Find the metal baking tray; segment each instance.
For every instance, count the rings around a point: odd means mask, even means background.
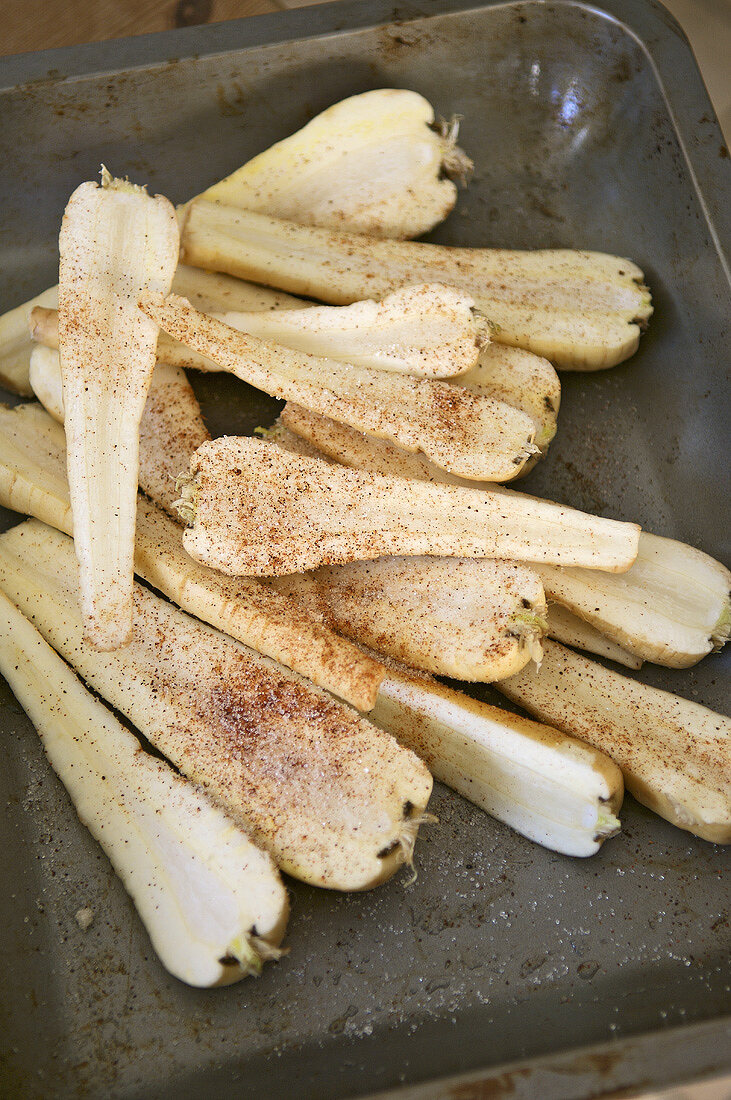
[[[424,831],[417,848],[418,882],[409,887],[399,878],[365,895],[337,895],[292,882],[291,954],[257,980],[213,992],[190,990],[162,971],[120,883],[77,819],[28,722],[4,685],[0,688],[2,844],[1,1094],[16,1097],[352,1097],[467,1074],[458,1084],[430,1085],[422,1096],[580,1098],[719,1072],[730,1065],[727,858],[722,850],[674,829],[627,797],[623,832],[588,861],[566,859],[533,845],[439,785],[432,801],[441,823]],[[559,0],[471,4],[464,0],[366,0],[117,42],[5,59],[0,66],[0,309],[8,309],[55,281],[58,221],[70,191],[105,165],[181,202],[343,96],[384,85],[420,90],[443,116],[462,115],[461,142],[475,160],[475,177],[434,239],[448,243],[524,247],[579,246],[631,256],[644,268],[657,310],[637,356],[617,369],[592,375],[566,375],[558,438],[525,487],[606,515],[627,518],[727,559],[726,378],[731,298],[723,248],[730,240],[729,157],[686,40],[663,8],[641,0],[606,0],[603,8]],[[212,431],[248,431],[274,417],[277,404],[230,380],[203,377],[195,383]],[[643,677],[722,710],[729,657],[712,657],[687,673],[648,669]],[[84,934],[73,917],[86,904],[96,919]]]

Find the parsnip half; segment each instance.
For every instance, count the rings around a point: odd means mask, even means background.
[[[592,563],[592,567],[617,571],[628,569],[637,553],[638,526],[605,519],[517,494],[507,495],[370,474],[283,452],[276,444],[255,439],[228,437],[202,445],[191,460],[191,478],[182,488],[181,513],[191,525],[184,535],[184,546],[193,558],[229,574],[277,576],[327,565],[392,555],[413,556],[491,557],[512,560]]]
[[[445,378],[463,374],[477,364],[479,352],[489,339],[487,327],[475,312],[469,296],[446,286],[431,284],[406,288],[386,297],[381,303],[367,300],[348,306],[312,306],[303,309],[304,303],[293,309],[261,309],[250,311],[210,312],[230,328],[321,358],[328,358],[378,370],[390,370],[418,377]],[[188,367],[212,370],[212,361],[206,357],[202,363],[177,341],[162,332],[157,347],[158,360]],[[34,340],[52,347],[57,344],[56,313],[38,306],[31,311],[29,323]],[[488,391],[490,381],[479,383],[472,388]],[[490,395],[502,400],[493,384]]]
[[[50,763],[69,793],[79,816],[106,853],[134,903],[163,965],[182,982],[201,987],[228,984],[250,974],[259,974],[265,961],[277,957],[288,917],[288,896],[271,858],[253,844],[247,835],[196,786],[178,775],[169,765],[143,751],[137,739],[90,693],[11,601],[0,591],[0,671],[37,729]]]
[[[201,784],[285,871],[312,884],[343,890],[367,889],[389,878],[411,855],[432,786],[431,775],[415,755],[350,709],[308,682],[193,618],[136,585],[134,629],[129,645],[111,652],[98,651],[85,639],[78,607],[78,583],[71,539],[31,519],[0,536],[0,586],[93,689],[123,713],[186,776]]]
[[[149,318],[174,337],[248,383],[276,397],[297,402],[375,436],[389,439],[412,451],[422,451],[439,466],[468,479],[508,480],[516,475],[534,450],[535,423],[528,416],[503,402],[431,379],[417,379],[386,371],[360,367],[299,352],[237,331],[212,317],[193,310],[184,300],[172,295],[166,299],[149,294],[140,296],[140,305]]]
[[[533,351],[565,369],[593,370],[615,365],[633,354],[652,310],[650,294],[643,284],[643,272],[629,260],[594,252],[563,250],[520,251],[482,248],[459,248],[416,242],[383,240],[299,224],[199,199],[190,204],[181,233],[181,258],[190,265],[223,272],[333,304],[346,304],[366,298],[380,299],[400,288],[418,283],[439,282],[457,287],[472,296],[478,309],[495,325],[494,340]]]
[[[140,498],[137,511],[135,570],[137,574],[193,615],[308,678],[362,711],[369,711],[375,703],[378,686],[385,673],[381,664],[301,610],[299,605],[252,579],[229,578],[193,561],[183,550],[180,527],[151,503]],[[62,428],[34,403],[8,409],[0,406],[0,504],[30,515],[69,535],[73,530],[65,466],[65,440]]]
[[[203,421],[199,404],[182,368],[158,362],[153,371],[139,427],[139,486],[175,519],[179,517],[175,504],[180,497],[175,483],[180,473],[188,468],[192,452],[211,437]],[[59,355],[50,348],[37,346],[31,354],[30,378],[33,391],[48,412],[63,424],[63,399]]]
[[[28,328],[32,311],[37,307],[57,310],[58,302],[58,286],[53,286],[0,316],[0,384],[12,392],[24,396],[32,396],[32,391],[29,380],[29,365],[31,345]]]
[[[630,570],[621,577],[611,577],[588,570],[545,566],[539,568],[547,593],[639,659],[677,668],[692,666],[713,650],[722,648],[731,634],[731,572],[710,556],[682,542],[641,532],[637,557]]]
[[[731,843],[731,720],[678,696],[632,680],[547,640],[540,670],[528,669],[496,685],[507,697],[525,707],[531,714],[598,748],[612,758],[622,770],[626,787],[639,801],[676,826],[715,843]]]
[[[335,630],[418,669],[461,680],[486,682],[510,676],[532,659],[541,660],[541,640],[546,630],[546,604],[540,580],[532,570],[520,564],[484,559],[390,557],[323,568],[270,580],[277,590],[288,594],[325,619]]]
[[[414,675],[389,663],[389,675],[383,683],[372,718],[420,756],[428,764],[435,777],[530,839],[569,856],[588,856],[595,853],[604,841],[619,831],[618,815],[623,796],[622,772],[606,755],[550,727],[528,720],[470,698],[423,675]]]
[[[168,293],[177,264],[179,237],[175,210],[167,199],[149,197],[143,188],[113,178],[104,170],[101,186],[86,182],[76,189],[66,207],[59,237],[59,339],[70,494],[74,521],[74,540],[79,561],[80,595],[87,634],[100,649],[113,649],[125,644],[131,633],[134,533],[139,459],[139,426],[155,361],[156,326],[136,308],[141,292]]]
[[[206,199],[288,218],[303,224],[335,226],[380,237],[414,237],[426,232],[446,217],[455,204],[457,191],[452,179],[463,177],[471,168],[471,161],[457,146],[458,123],[436,123],[433,108],[419,93],[402,89],[378,89],[348,98],[326,109],[296,133],[272,146],[203,193]]]

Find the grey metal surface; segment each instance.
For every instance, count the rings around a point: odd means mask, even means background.
[[[0,69],[0,309],[8,309],[54,280],[58,219],[70,191],[103,163],[182,201],[342,96],[385,85],[417,88],[445,115],[462,114],[462,142],[477,162],[473,183],[435,239],[456,244],[590,247],[630,255],[645,269],[657,312],[636,358],[609,373],[565,377],[559,436],[525,487],[607,515],[627,517],[728,559],[726,411],[731,294],[720,242],[729,243],[729,160],[693,60],[676,26],[657,4],[608,0],[605,12],[581,4],[525,2],[468,7],[456,0],[398,5],[369,0],[124,42],[11,59]],[[442,787],[432,801],[441,823],[425,831],[417,848],[418,882],[407,889],[399,879],[366,895],[332,895],[292,882],[291,955],[255,981],[208,993],[187,989],[162,971],[119,883],[76,818],[26,719],[3,683],[0,688],[2,841],[0,847],[3,978],[0,1013],[2,1095],[32,1097],[346,1097],[691,1024],[680,1038],[699,1074],[729,1067],[728,1033],[719,1018],[729,1010],[728,856],[674,829],[627,799],[623,832],[590,861],[568,860],[526,842]],[[248,431],[273,416],[276,404],[235,383],[208,377],[196,383],[212,431]],[[729,659],[715,657],[684,674],[651,669],[645,678],[724,710]],[[664,1081],[663,1045],[643,1040],[626,1086]],[[609,1058],[590,1064],[585,1095],[607,1092]],[[86,934],[75,923],[74,912],[88,903],[96,917]]]

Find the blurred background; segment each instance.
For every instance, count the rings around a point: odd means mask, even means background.
[[[0,39],[0,55],[4,55],[153,32],[179,27],[223,21],[309,5],[320,0],[92,0],[6,0],[2,5],[3,33]],[[731,141],[731,0],[664,0],[664,4],[681,24],[693,48],[727,142]]]

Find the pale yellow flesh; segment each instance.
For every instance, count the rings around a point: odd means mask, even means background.
[[[528,838],[563,854],[582,857],[594,854],[606,838],[619,831],[618,815],[624,794],[621,772],[607,756],[548,726],[533,722],[470,698],[427,677],[414,675],[390,665],[388,678],[383,683],[372,718],[425,760],[435,777]]]
[[[0,316],[0,384],[12,392],[24,396],[32,396],[32,391],[29,379],[29,365],[32,346],[28,331],[29,319],[34,308],[39,307],[57,310],[58,302],[58,286],[48,289],[4,314]]]
[[[540,572],[548,595],[566,606],[636,657],[669,667],[682,668],[694,665],[714,649],[720,649],[728,639],[731,628],[731,572],[710,556],[684,543],[643,532],[640,537],[637,559],[625,575],[611,578],[589,570],[542,567]]]
[[[545,452],[556,433],[561,393],[560,380],[554,368],[546,359],[524,350],[493,342],[481,349],[477,364],[453,383],[466,386],[508,403],[529,415],[536,424],[535,443],[541,454],[534,455],[521,470],[519,476],[525,476]]]
[[[731,843],[731,720],[673,694],[638,683],[546,639],[541,669],[530,668],[496,685],[509,699],[520,704],[536,717],[592,745],[609,755],[621,767],[627,789],[641,802],[672,823],[704,839],[719,843]]]
[[[289,908],[286,890],[271,858],[257,848],[240,828],[196,787],[163,762],[143,751],[138,741],[84,686],[17,608],[0,591],[0,670],[37,730],[52,767],[65,786],[79,816],[106,853],[134,903],[163,965],[179,979],[198,988],[226,984],[260,971],[265,958],[275,956],[285,930]],[[103,899],[90,899],[93,907],[104,904]]]
[[[548,626],[548,636],[559,642],[612,660],[629,668],[638,669],[642,666],[643,661],[612,641],[589,623],[559,603],[551,603],[548,608],[547,618]]]
[[[477,248],[456,248],[417,242],[379,240],[354,234],[307,226],[198,199],[189,206],[182,230],[181,258],[192,266],[219,271],[333,304],[346,304],[368,298],[380,299],[400,288],[418,283],[437,282],[454,286],[473,297],[477,307],[495,327],[495,340],[537,353],[564,369],[594,370],[615,365],[635,353],[642,328],[652,312],[650,294],[642,284],[642,271],[629,260],[594,252],[563,250],[523,251]]]
[[[380,302],[368,300],[348,306],[309,306],[299,302],[296,308],[258,309],[247,311],[227,311],[203,310],[234,329],[317,357],[334,359],[377,370],[389,370],[424,378],[447,378],[463,374],[476,366],[481,349],[488,339],[487,329],[476,315],[470,297],[449,287],[434,284],[397,291]],[[217,369],[209,358],[198,359],[176,341],[162,332],[157,347],[158,360],[205,370]],[[30,317],[31,334],[35,340],[50,347],[57,346],[57,311],[35,306]],[[493,371],[483,380],[476,378],[478,388],[501,400],[503,390],[510,394],[510,386],[491,385]],[[541,402],[534,400],[529,411]]]
[[[139,427],[139,460],[138,479],[140,487],[167,512],[177,520],[178,514],[174,506],[179,497],[176,482],[179,474],[187,469],[192,453],[211,437],[203,421],[198,402],[182,369],[158,362],[153,371]],[[31,357],[31,383],[34,392],[48,412],[56,419],[63,423],[63,401],[59,356],[50,347],[35,347]]]
[[[546,613],[545,597],[538,576],[525,566],[486,559],[408,558],[392,557],[331,567],[271,580],[278,591],[286,592],[329,623],[334,629],[414,668],[467,681],[489,682],[518,672],[531,659],[540,660]]]
[[[139,457],[139,426],[155,361],[156,328],[136,307],[141,292],[168,293],[177,263],[179,237],[175,210],[164,197],[152,198],[141,189],[103,176],[102,187],[86,182],[76,189],[66,206],[59,238],[59,348],[63,387],[68,470],[83,615],[88,635],[99,648],[112,649],[124,645],[131,633],[134,536]]]
[[[303,224],[330,225],[376,236],[404,238],[422,235],[447,216],[456,202],[456,187],[446,175],[463,175],[471,166],[468,159],[456,146],[457,127],[434,129],[434,110],[417,92],[399,89],[378,89],[345,99],[322,112],[300,130],[260,154],[203,193],[207,199],[288,218]]]
[[[117,708],[186,776],[201,784],[272,857],[282,870],[314,885],[343,890],[367,889],[389,878],[410,856],[433,782],[425,766],[410,752],[349,708],[307,682],[136,586],[133,638],[125,648],[109,652],[96,651],[85,639],[78,609],[78,584],[71,540],[32,519],[0,537],[0,586],[95,691]]]
[[[421,451],[442,468],[468,479],[508,480],[516,475],[534,450],[535,425],[531,418],[506,403],[434,380],[418,379],[309,355],[238,332],[210,316],[195,311],[183,300],[171,295],[167,300],[149,295],[139,302],[147,315],[173,337],[214,361],[223,369],[277,398],[291,400],[378,437],[384,437],[414,452]]]
[[[592,567],[618,571],[628,568],[636,555],[639,527],[604,519],[517,494],[506,495],[369,474],[286,453],[274,443],[230,436],[201,446],[191,462],[191,480],[184,491],[187,498],[185,513],[192,525],[184,534],[184,547],[195,559],[232,575],[280,576],[317,567],[392,555],[413,556],[489,557],[510,560],[592,563]]]
[[[180,527],[147,500],[138,500],[134,571],[184,610],[308,678],[364,712],[373,708],[384,670],[381,664],[301,610],[299,606],[253,579],[232,579],[194,562],[183,550]],[[34,517],[69,535],[73,530],[65,465],[65,440],[62,428],[34,403],[12,409],[0,408],[0,504]]]

